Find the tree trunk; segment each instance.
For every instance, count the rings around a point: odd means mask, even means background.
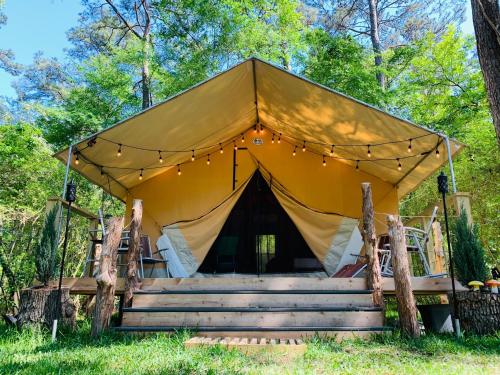
[[[476,36],[479,61],[484,79],[489,101],[492,118],[496,133],[498,146],[500,147],[500,8],[498,0],[471,0],[473,22]]]
[[[140,248],[140,231],[142,220],[142,200],[134,199],[131,213],[130,236],[128,252],[127,276],[125,284],[124,303],[124,307],[131,307],[133,295],[140,287],[140,283],[138,273],[138,264]]]
[[[375,305],[383,307],[384,303],[382,285],[382,279],[378,253],[377,244],[377,240],[374,223],[374,210],[372,200],[371,186],[370,183],[362,183],[362,190],[363,200],[362,204],[363,220],[363,235],[365,251],[368,261],[367,272],[368,270],[367,279],[368,288],[373,290],[373,301]]]
[[[151,42],[151,22],[150,18],[148,0],[143,0],[143,4],[145,24],[143,30],[143,36],[142,40],[143,44],[143,55],[142,78],[142,110],[149,108],[152,104],[151,83],[151,79],[149,67]]]
[[[99,273],[96,279],[97,284],[96,299],[93,319],[92,324],[91,334],[94,338],[100,335],[103,330],[109,327],[109,323],[114,307],[114,301],[117,273],[117,256],[123,228],[123,218],[114,217],[108,221],[108,229],[105,235],[99,265]]]
[[[397,302],[399,319],[402,332],[413,337],[418,337],[420,332],[417,320],[417,314],[416,305],[412,290],[406,244],[404,228],[400,218],[396,218],[392,215],[388,215],[387,218],[391,252],[392,266],[394,275],[395,291]]]
[[[32,324],[43,324],[50,328],[54,319],[59,319],[63,325],[74,329],[76,322],[76,305],[71,299],[69,293],[69,288],[62,288],[61,293],[61,304],[57,304],[58,288],[44,287],[42,288],[37,288],[23,289],[20,294],[20,302],[19,313],[16,318],[19,327]],[[58,306],[61,306],[61,311],[58,313]]]
[[[374,59],[375,65],[380,70],[382,66],[382,47],[380,39],[379,27],[378,10],[377,11],[378,0],[368,0],[369,4],[370,28],[370,35],[372,44],[372,48],[375,55]],[[385,74],[381,71],[377,71],[376,76],[379,84],[384,91],[386,87],[386,81]]]

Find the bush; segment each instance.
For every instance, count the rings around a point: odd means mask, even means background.
[[[458,280],[462,283],[466,285],[471,281],[475,280],[480,281],[485,281],[487,277],[487,267],[486,267],[484,250],[479,240],[477,225],[471,227],[468,223],[467,215],[464,209],[462,209],[459,217],[455,222],[453,226],[453,258]]]
[[[48,214],[45,221],[40,242],[35,247],[34,251],[37,279],[47,287],[49,281],[54,277],[55,273],[57,248],[58,246],[58,240],[56,230],[56,221],[58,209],[56,205]]]

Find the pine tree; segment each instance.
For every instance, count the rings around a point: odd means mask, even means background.
[[[37,279],[45,285],[43,286],[48,286],[49,281],[54,277],[55,273],[56,259],[58,242],[55,223],[56,223],[58,208],[56,205],[48,214],[45,221],[40,242],[36,245],[34,250]]]
[[[453,228],[454,235],[453,242],[453,258],[458,280],[465,285],[474,280],[483,281],[487,278],[487,267],[486,267],[484,250],[479,240],[478,231],[478,226],[469,226],[466,211],[462,209],[459,217],[455,222]]]

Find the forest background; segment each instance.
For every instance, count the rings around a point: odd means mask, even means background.
[[[12,49],[0,47],[0,70],[11,77],[14,95],[0,94],[0,263],[0,310],[11,309],[16,291],[32,282],[35,270],[32,252],[45,216],[45,204],[48,197],[61,195],[65,167],[51,156],[54,152],[85,136],[105,128],[171,96],[251,56],[256,56],[358,99],[464,142],[467,146],[455,161],[458,191],[472,192],[472,215],[480,230],[480,236],[490,266],[498,264],[500,236],[499,151],[474,37],[461,32],[466,4],[464,0],[427,1],[423,0],[303,0],[82,0],[77,21],[66,33],[67,44],[62,57],[47,56],[41,52],[35,54],[29,64],[18,63]],[[95,213],[100,206],[107,213],[122,212],[123,206],[75,173],[78,190],[77,204]],[[434,175],[401,202],[401,215],[416,215],[439,198]],[[74,219],[67,268],[68,276],[77,276],[81,272],[85,256],[85,222]],[[8,22],[8,14],[3,13],[4,0],[0,0],[0,28]]]

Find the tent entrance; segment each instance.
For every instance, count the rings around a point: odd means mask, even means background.
[[[257,170],[230,213],[222,229],[203,262],[197,271],[205,273],[227,273],[231,272],[256,274],[277,273],[293,273],[323,271],[323,267],[311,250],[293,222],[279,203],[259,171]]]

